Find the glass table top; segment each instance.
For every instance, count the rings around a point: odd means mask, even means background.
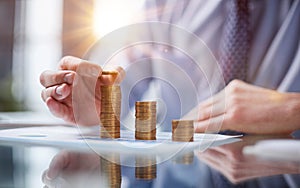
[[[0,142],[0,187],[57,187],[300,187],[300,160],[280,159],[274,159],[264,158],[254,155],[244,154],[243,149],[258,142],[273,139],[279,140],[294,139],[289,136],[254,136],[246,135],[233,142],[215,146],[211,146],[203,151],[196,148],[175,154],[168,159],[163,161],[159,160],[159,156],[154,153],[146,153],[139,155],[133,152],[132,155],[113,151],[100,154],[92,150],[80,150],[58,147],[35,145],[37,144],[23,144],[11,142]]]

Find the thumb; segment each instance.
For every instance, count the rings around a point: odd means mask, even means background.
[[[59,69],[64,70],[70,70],[78,72],[78,71],[82,70],[87,71],[83,69],[85,68],[93,69],[100,70],[101,70],[100,66],[99,66],[96,64],[90,63],[82,59],[76,57],[70,56],[66,56],[62,58],[59,63]]]

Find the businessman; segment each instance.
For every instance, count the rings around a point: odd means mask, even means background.
[[[220,130],[232,130],[249,133],[264,134],[288,134],[300,128],[300,12],[300,0],[275,1],[267,0],[260,1],[250,0],[236,0],[220,1],[214,0],[212,1],[151,1],[146,4],[144,21],[153,21],[173,24],[185,29],[202,39],[213,54],[222,70],[223,82],[227,85],[224,89],[216,91],[215,95],[211,96],[202,89],[207,87],[205,79],[199,75],[191,74],[203,92],[197,94],[204,100],[183,117],[195,119],[195,132],[201,132],[212,130],[220,125]],[[74,117],[74,107],[81,103],[87,103],[83,106],[90,107],[88,101],[72,101],[76,87],[72,87],[78,75],[91,73],[95,78],[101,76],[101,67],[81,59],[69,56],[62,59],[59,65],[59,70],[42,72],[40,79],[42,84],[45,88],[42,92],[42,97],[53,114],[69,122],[78,123],[78,118]],[[141,48],[138,53],[131,53],[128,59],[137,54],[137,59],[143,56],[139,54],[159,54],[161,58],[167,59],[180,66],[185,66],[184,61],[173,49],[161,50],[158,44],[146,49]],[[158,96],[163,99],[168,109],[179,109],[175,102],[170,100],[173,95],[171,90],[166,87],[161,87]],[[98,111],[91,112],[86,109],[81,112],[80,124],[91,125],[97,123],[97,119],[93,118]],[[94,86],[103,83],[110,84],[110,77],[98,80],[94,79],[90,84]],[[172,40],[172,31],[164,31],[159,32]],[[120,82],[124,77],[124,71],[121,67],[115,69],[120,72]],[[140,91],[146,94],[152,84],[148,83],[149,88]],[[135,74],[127,74],[126,76],[134,80]],[[172,111],[168,111],[167,116],[173,118]],[[96,101],[90,100],[100,106],[96,96]],[[77,67],[83,67],[79,72]],[[81,93],[88,90],[81,89]],[[160,83],[153,84],[165,86]],[[152,71],[158,70],[152,67]],[[154,62],[151,66],[155,66]]]

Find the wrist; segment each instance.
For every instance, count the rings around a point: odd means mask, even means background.
[[[299,130],[300,128],[300,93],[287,93],[287,104],[286,102],[287,108],[287,115],[290,119],[292,121],[293,127],[295,130]]]

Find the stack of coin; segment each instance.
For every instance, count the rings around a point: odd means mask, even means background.
[[[108,158],[107,155],[104,159],[104,157],[100,157],[101,173],[103,177],[104,184],[106,184],[106,187],[118,188],[121,187],[121,167],[119,164],[120,160],[120,156],[118,155],[110,155]]]
[[[120,123],[121,101],[121,90],[119,85],[102,85],[101,88],[101,94],[100,125],[101,126],[100,133],[100,137],[103,138],[120,138]],[[118,72],[103,72],[102,74],[106,75],[110,75],[114,78],[118,77],[114,74],[118,74]]]
[[[135,123],[135,138],[138,140],[156,140],[156,102],[154,101],[145,101],[141,102],[141,101],[135,103],[135,111],[136,109],[135,118],[136,116]]]
[[[187,153],[183,154],[185,155],[181,155],[177,157],[173,160],[176,164],[183,164],[188,165],[193,163],[194,157],[194,152],[189,152]]]
[[[140,157],[136,157],[135,172],[135,176],[137,179],[146,180],[151,180],[156,178],[157,169],[156,165],[156,161],[155,157],[148,157],[142,156],[144,157],[138,156]]]
[[[194,129],[193,120],[172,120],[172,139],[173,141],[184,142],[189,142],[193,141]]]

